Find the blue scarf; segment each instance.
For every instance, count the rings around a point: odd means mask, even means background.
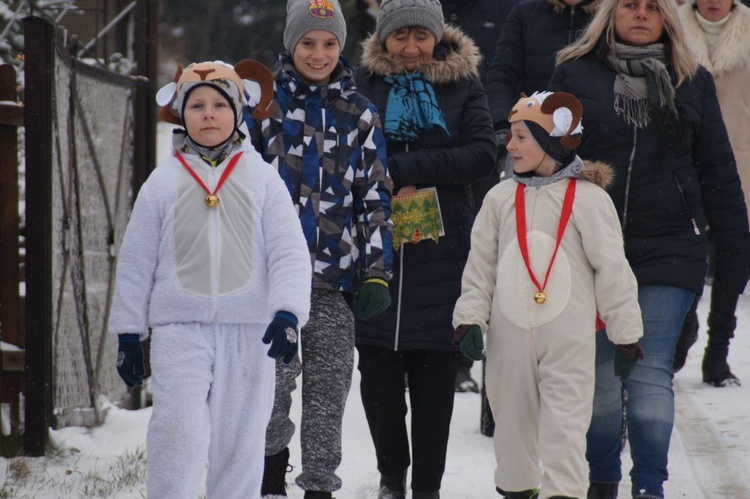
[[[417,73],[401,74],[386,77],[385,81],[391,85],[388,97],[384,127],[384,134],[389,141],[415,141],[421,132],[432,130],[435,126],[439,126],[449,133],[437,102],[432,84],[427,77],[418,72]]]

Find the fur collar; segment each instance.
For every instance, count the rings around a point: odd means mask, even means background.
[[[592,17],[603,0],[593,0],[587,3],[585,1],[584,4],[579,6],[584,10],[584,12]],[[572,8],[562,0],[547,0],[553,6],[555,13],[559,14],[563,13],[567,9]]]
[[[684,4],[679,7],[679,11],[685,30],[685,37],[698,62],[716,76],[739,69],[750,64],[750,8],[741,4],[736,5],[731,12],[731,16],[718,38],[713,54],[709,55],[702,30],[696,18],[698,13],[692,4]]]
[[[420,67],[421,72],[428,77],[433,84],[441,84],[454,82],[464,79],[479,76],[478,68],[481,61],[479,50],[473,41],[458,28],[447,24],[441,40],[436,46],[434,58]],[[362,66],[369,72],[382,77],[400,73],[405,71],[400,61],[387,53],[384,46],[373,32],[363,43]]]
[[[592,161],[584,160],[583,162],[584,166],[580,174],[580,178],[588,181],[606,190],[614,181],[615,171],[609,164],[598,161]]]

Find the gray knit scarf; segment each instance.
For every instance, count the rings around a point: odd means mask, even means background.
[[[614,53],[605,59],[617,73],[614,84],[615,110],[618,115],[623,115],[625,122],[642,129],[649,124],[652,112],[666,119],[660,121],[675,122],[678,115],[675,98],[675,89],[672,83],[669,72],[665,64],[667,60],[664,43],[656,43],[640,47],[632,46],[616,43]]]

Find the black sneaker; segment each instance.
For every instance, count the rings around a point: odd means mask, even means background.
[[[618,494],[619,483],[607,483],[591,482],[587,492],[587,499],[616,499]]]
[[[289,457],[289,451],[287,447],[284,450],[277,454],[269,456],[265,456],[264,471],[261,489],[261,496],[276,496],[287,497],[286,488],[286,481],[285,477],[288,472],[292,471],[293,467],[288,463]]]
[[[459,369],[456,376],[455,385],[455,392],[468,392],[479,393],[479,387],[477,383],[472,379],[469,371],[467,370]]]
[[[325,491],[305,491],[304,499],[333,499],[331,492]]]

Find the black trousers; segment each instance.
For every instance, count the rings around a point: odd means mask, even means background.
[[[446,455],[454,398],[454,386],[456,374],[456,353],[424,350],[394,351],[374,346],[358,346],[359,358],[358,368],[361,374],[361,396],[377,456],[378,470],[382,475],[401,476],[411,464],[406,419],[407,411],[405,378],[408,378],[408,392],[411,411],[411,443],[413,462],[411,487],[413,491],[428,492],[439,490],[445,466]]]

